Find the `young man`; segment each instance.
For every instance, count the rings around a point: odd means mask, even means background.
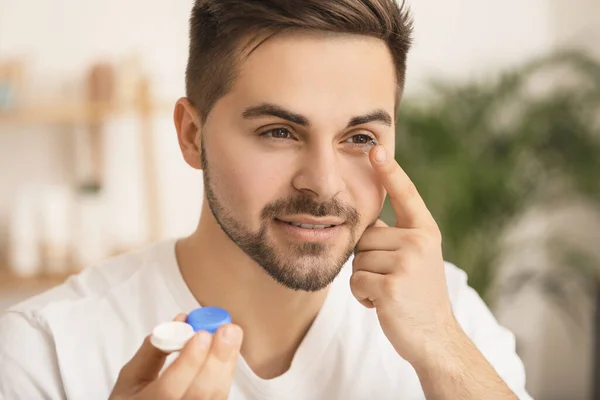
[[[511,333],[499,326],[478,295],[467,285],[465,273],[443,261],[439,229],[416,190],[394,159],[394,117],[402,92],[411,27],[407,13],[392,0],[197,0],[192,12],[186,98],[176,102],[175,124],[183,157],[191,167],[203,170],[205,199],[198,228],[189,238],[163,242],[90,268],[55,289],[8,310],[0,320],[0,394],[9,399],[67,398],[72,399],[292,399],[530,399],[524,388],[524,372]],[[224,326],[213,336],[205,332],[196,333],[178,356],[166,356],[150,344],[147,336],[155,325],[204,305],[224,307],[231,313],[234,324]],[[398,217],[396,226],[389,227],[377,219],[387,193]]]

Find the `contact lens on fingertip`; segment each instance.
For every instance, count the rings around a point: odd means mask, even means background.
[[[371,149],[377,145],[377,142],[373,139],[369,141],[368,146],[368,150],[364,151],[364,154],[368,155]]]

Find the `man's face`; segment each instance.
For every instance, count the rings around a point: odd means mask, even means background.
[[[202,153],[206,199],[215,218],[229,238],[278,282],[294,290],[317,291],[331,283],[349,257],[365,229],[377,219],[386,194],[376,179],[367,155],[373,139],[394,154],[394,111],[396,92],[395,72],[391,57],[384,43],[376,39],[359,36],[309,33],[287,33],[272,37],[241,62],[238,77],[232,90],[215,104],[202,129]]]

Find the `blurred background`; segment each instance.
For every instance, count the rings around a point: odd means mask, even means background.
[[[600,125],[600,4],[599,0],[455,1],[409,1],[415,20],[415,42],[409,61],[406,94],[398,120],[397,158],[415,182],[443,231],[445,259],[468,271],[471,285],[481,294],[500,322],[516,334],[518,351],[526,366],[528,391],[537,399],[559,400],[600,399]],[[66,277],[99,260],[157,240],[189,234],[197,224],[202,198],[201,173],[188,168],[180,156],[171,116],[175,100],[184,94],[184,72],[187,54],[187,21],[193,0],[54,0],[0,0],[0,310],[63,281]],[[394,222],[388,206],[382,217]]]

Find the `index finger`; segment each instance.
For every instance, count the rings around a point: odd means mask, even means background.
[[[408,176],[395,160],[388,156],[387,152],[383,146],[380,145],[373,148],[369,155],[370,161],[380,181],[387,192],[396,215],[396,226],[400,228],[429,228],[436,227],[437,225],[415,186]]]
[[[191,385],[204,364],[207,358],[212,340],[211,334],[205,331],[198,331],[186,344],[179,355],[152,386],[147,388],[150,393],[159,394],[158,398],[170,398],[179,399],[183,397]]]
[[[215,332],[210,351],[200,373],[199,373],[186,394],[183,400],[203,398],[227,398],[233,379],[241,347],[243,336],[243,331],[239,326],[232,324],[227,324],[222,326]]]

